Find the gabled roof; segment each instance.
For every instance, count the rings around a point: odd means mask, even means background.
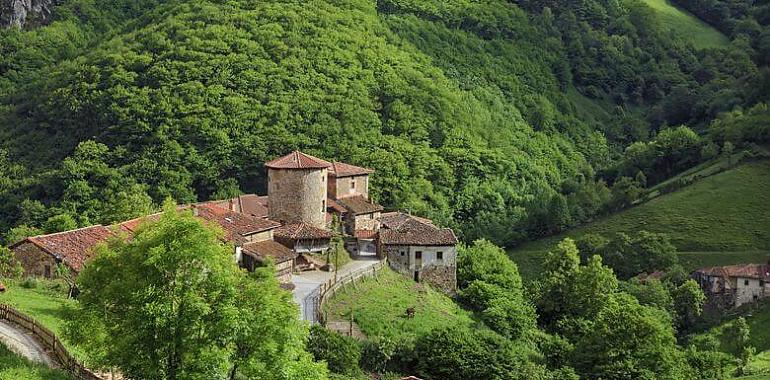
[[[358,239],[362,239],[367,240],[376,238],[378,232],[374,230],[357,230],[354,232],[354,236]]]
[[[266,163],[265,166],[272,169],[319,169],[328,168],[333,165],[329,162],[321,159],[298,151],[294,151],[282,157],[280,157]]]
[[[81,271],[85,262],[92,256],[92,249],[98,244],[107,240],[115,234],[107,227],[100,225],[94,226],[63,232],[46,235],[41,235],[27,238],[11,246],[12,249],[24,243],[31,243],[35,245],[45,252],[59,259],[76,273]]]
[[[332,236],[331,232],[327,230],[315,227],[305,223],[294,223],[290,224],[287,224],[275,230],[274,233],[275,238],[280,238],[293,240],[314,239],[330,239]]]
[[[242,237],[280,227],[280,223],[264,218],[258,218],[247,215],[222,208],[212,204],[203,204],[195,206],[197,212],[197,216],[208,221],[217,223],[226,231],[226,240],[238,240]]]
[[[264,261],[268,257],[272,258],[276,264],[285,262],[291,260],[293,260],[296,255],[292,250],[277,242],[270,240],[245,244],[242,248],[242,252],[255,258],[260,261]]]
[[[330,175],[338,178],[354,176],[361,175],[366,175],[370,174],[374,172],[374,170],[353,165],[341,162],[333,162],[331,167],[329,170]]]
[[[361,195],[355,195],[357,196],[346,197],[337,199],[337,203],[343,206],[350,212],[356,215],[373,213],[374,212],[382,211],[383,207],[377,204],[372,202],[366,198]]]
[[[123,222],[118,224],[118,226],[121,230],[130,234],[135,234],[140,226],[147,221],[157,221],[160,217],[162,213],[157,213],[137,218]]]
[[[203,203],[206,204],[212,204],[221,208],[226,209],[260,218],[264,218],[268,216],[268,208],[262,201],[261,197],[255,194],[245,194],[234,198]]]
[[[339,213],[343,213],[347,211],[345,207],[341,205],[335,200],[331,198],[327,198],[327,208],[329,208]]]
[[[389,212],[387,213],[383,213],[379,219],[382,227],[392,229],[397,229],[406,222],[410,220],[416,220],[426,224],[433,225],[433,222],[429,219],[411,215],[401,212]]]
[[[725,278],[735,277],[740,278],[758,279],[761,280],[770,281],[770,264],[738,264],[740,265],[735,265],[716,267],[703,268],[696,271],[696,272],[710,276],[717,276]]]
[[[452,246],[457,244],[457,239],[452,230],[447,228],[438,228],[430,224],[427,224],[414,219],[410,219],[402,224],[396,229],[390,229],[388,228],[380,230],[380,240],[383,244],[390,245],[438,246]]]

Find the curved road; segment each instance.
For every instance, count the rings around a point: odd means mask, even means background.
[[[0,321],[0,341],[6,345],[10,350],[34,362],[42,363],[48,366],[53,366],[53,362],[40,343],[36,341],[33,337],[12,324],[5,321]]]

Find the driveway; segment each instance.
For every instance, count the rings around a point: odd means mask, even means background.
[[[41,344],[37,342],[34,338],[12,324],[5,321],[0,321],[0,340],[12,351],[34,362],[42,363],[50,367],[54,363],[44,349]]]
[[[334,272],[314,271],[308,271],[291,277],[295,287],[293,294],[294,300],[300,307],[300,314],[302,319],[316,324],[316,305],[320,290],[320,285],[326,282],[334,277]],[[375,257],[371,258],[363,258],[351,261],[339,269],[337,273],[338,279],[343,277],[350,273],[361,269],[371,267],[380,261]]]

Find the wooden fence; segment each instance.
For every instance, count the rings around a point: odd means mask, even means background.
[[[70,354],[55,334],[32,318],[20,312],[8,305],[0,304],[0,318],[13,323],[29,332],[43,345],[46,350],[59,365],[77,379],[84,380],[105,380],[87,368]]]
[[[372,266],[354,271],[336,280],[333,278],[322,284],[319,289],[319,295],[317,299],[317,304],[315,309],[316,315],[316,319],[320,324],[325,324],[325,315],[323,311],[326,301],[344,286],[348,284],[353,284],[365,277],[373,277],[387,266],[387,260],[383,260]]]

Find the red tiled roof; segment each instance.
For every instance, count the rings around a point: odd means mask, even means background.
[[[212,204],[218,207],[229,210],[261,218],[268,217],[268,209],[265,204],[263,204],[261,197],[254,194],[245,194],[234,198],[216,201],[206,202],[201,204]]]
[[[770,264],[740,264],[738,265],[716,267],[712,267],[700,269],[696,272],[711,276],[718,276],[727,278],[732,277],[749,278],[770,281]]]
[[[356,215],[373,213],[375,212],[382,211],[383,207],[371,201],[360,195],[348,197],[338,199],[337,202],[346,208],[347,210]]]
[[[242,248],[244,253],[252,256],[261,261],[269,257],[274,259],[275,263],[282,263],[293,259],[296,255],[292,250],[277,242],[270,240],[264,241],[245,244]]]
[[[374,172],[374,170],[353,165],[341,162],[333,162],[331,167],[329,170],[329,174],[338,178],[345,177],[361,175],[366,175],[370,174]]]
[[[411,215],[401,212],[389,212],[387,213],[383,213],[379,219],[381,223],[382,227],[387,228],[394,229],[398,228],[406,222],[410,220],[415,220],[424,224],[433,225],[433,222],[429,219]]]
[[[127,221],[123,222],[118,225],[121,230],[126,232],[130,234],[134,234],[137,230],[144,222],[149,221],[156,221],[160,218],[161,214],[157,213],[146,216],[137,218]]]
[[[390,245],[404,245],[427,246],[449,246],[457,244],[457,239],[451,229],[445,228],[438,228],[432,225],[420,222],[414,219],[410,219],[402,224],[396,229],[380,229],[380,240],[383,244]]]
[[[287,224],[275,230],[273,235],[277,238],[282,238],[294,240],[313,239],[330,239],[332,236],[331,232],[327,230],[315,227],[305,223],[296,223],[292,224]]]
[[[229,210],[210,204],[202,204],[195,207],[197,211],[197,216],[211,222],[214,222],[221,226],[226,232],[226,239],[233,240],[245,236],[279,227],[280,223],[264,218],[258,218]]]
[[[319,169],[328,168],[333,165],[329,162],[313,156],[308,155],[299,151],[294,151],[284,156],[265,163],[266,167],[274,169]]]
[[[109,228],[99,225],[80,229],[52,234],[30,237],[15,244],[10,248],[13,248],[25,242],[31,242],[46,252],[60,259],[76,273],[81,271],[85,262],[91,257],[93,247],[115,235]]]
[[[327,208],[330,208],[335,211],[341,213],[347,212],[346,208],[333,199],[331,198],[327,198]]]
[[[377,235],[377,231],[371,230],[356,230],[354,236],[359,239],[375,239]]]

